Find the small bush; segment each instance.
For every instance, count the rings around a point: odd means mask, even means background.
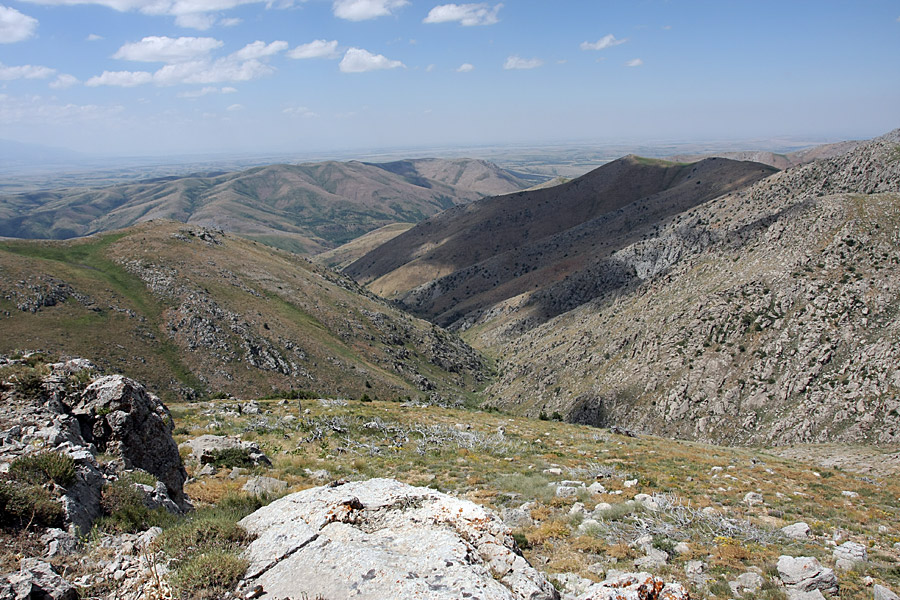
[[[238,552],[252,540],[251,536],[232,519],[218,515],[208,515],[197,518],[187,518],[162,534],[157,542],[162,550],[168,555],[180,563],[198,554],[210,552],[214,550],[231,551]]]
[[[65,487],[74,481],[76,473],[74,460],[69,456],[60,452],[50,451],[19,457],[10,464],[9,473],[12,478],[18,481],[39,485],[52,481],[58,485]]]
[[[222,598],[226,593],[232,590],[244,574],[249,565],[248,561],[226,551],[216,550],[192,557],[176,570],[170,580],[181,598],[189,600],[201,600]]]
[[[43,390],[42,376],[39,370],[35,368],[30,368],[19,372],[15,378],[14,385],[17,392],[22,396],[28,398],[39,396]]]
[[[145,530],[154,526],[163,526],[172,521],[175,517],[163,508],[151,509],[147,507],[144,501],[144,495],[135,486],[135,481],[128,475],[104,487],[101,494],[101,505],[104,515],[98,522],[100,529],[125,532],[135,532]]]
[[[226,467],[253,467],[255,464],[253,460],[249,449],[241,447],[233,447],[229,448],[219,449],[211,451],[208,457],[204,457],[202,462],[212,464],[213,466],[221,468]]]
[[[50,491],[38,485],[10,485],[10,481],[0,482],[0,524],[20,528],[25,528],[31,525],[54,527],[62,525],[65,513],[62,506]]]

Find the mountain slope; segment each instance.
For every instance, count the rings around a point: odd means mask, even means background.
[[[495,164],[484,160],[468,159],[443,159],[427,158],[381,163],[371,163],[372,165],[402,176],[412,183],[436,181],[449,185],[457,189],[472,191],[487,196],[511,193],[546,181],[546,177],[512,172],[501,168]]]
[[[413,227],[414,223],[394,223],[369,232],[338,247],[312,256],[311,260],[316,263],[339,271],[369,252]]]
[[[712,157],[726,158],[736,160],[757,162],[769,165],[781,170],[805,164],[817,160],[836,157],[848,153],[857,147],[862,142],[856,141],[845,141],[819,145],[792,152],[782,154],[769,151],[748,151],[722,152],[710,154],[683,154],[666,157],[670,160],[684,162],[694,162]]]
[[[0,241],[0,317],[5,335],[0,340],[0,354],[32,349],[85,357],[101,365],[144,380],[165,398],[223,392],[256,397],[267,390],[299,388],[319,393],[397,397],[424,393],[439,401],[460,401],[484,378],[481,357],[456,337],[394,309],[363,291],[351,281],[289,253],[217,231],[155,220],[124,231],[66,242]]]
[[[608,255],[643,237],[676,214],[730,190],[737,189],[773,173],[775,169],[757,164],[712,158],[690,166],[631,156],[609,163],[576,180],[551,188],[491,198],[445,211],[365,255],[344,270],[377,294],[397,300],[407,309],[444,325],[459,324],[464,317],[470,320],[506,300],[541,289],[574,274],[595,258]]]
[[[512,342],[496,345],[501,376],[487,391],[496,405],[531,415],[558,411],[570,420],[598,425],[615,424],[671,436],[747,444],[840,441],[900,442],[900,296],[900,129],[843,155],[781,172],[742,190],[690,209],[645,238],[595,262],[574,277],[543,290],[507,314],[509,330],[521,333]],[[530,312],[558,304],[566,313],[531,330],[513,323],[531,320]]]
[[[333,247],[386,224],[397,222],[416,222],[452,206],[481,198],[496,187],[488,184],[481,192],[472,181],[460,187],[422,176],[412,180],[374,165],[357,162],[326,162],[301,165],[273,165],[232,173],[160,178],[100,188],[68,189],[0,196],[0,235],[11,237],[64,239],[122,228],[151,219],[170,219],[204,226],[217,227],[278,246],[304,252],[317,252]],[[527,187],[531,182],[517,182],[510,176],[504,183],[512,189]],[[447,161],[456,164],[476,163],[482,171],[486,169],[481,161]],[[504,171],[493,167],[498,176]]]

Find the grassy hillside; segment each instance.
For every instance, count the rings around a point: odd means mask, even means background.
[[[278,247],[304,253],[313,253],[334,247],[377,228],[394,222],[416,222],[457,204],[463,204],[500,190],[507,192],[533,185],[485,162],[468,160],[446,161],[452,167],[474,175],[466,178],[450,178],[440,170],[445,161],[428,161],[428,174],[453,181],[449,183],[417,173],[411,160],[410,173],[399,174],[379,166],[357,162],[334,162],[258,167],[239,172],[179,177],[165,177],[99,188],[75,188],[0,196],[0,235],[21,238],[64,239],[118,229],[153,219],[166,219],[223,229]]]
[[[391,395],[429,397],[437,401],[463,402],[484,377],[481,358],[455,336],[394,310],[344,278],[294,255],[217,231],[166,222],[149,222],[128,230],[68,242],[0,241],[0,320],[5,334],[0,342],[0,353],[32,350],[86,357],[108,369],[122,372],[146,382],[167,399],[219,393],[259,396],[263,391],[296,389],[355,397]]]
[[[311,258],[314,262],[339,271],[374,249],[380,246],[413,227],[414,223],[394,223],[372,231],[333,249],[315,255]]]

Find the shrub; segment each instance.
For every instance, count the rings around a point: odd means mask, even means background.
[[[161,549],[168,555],[180,563],[198,554],[211,552],[215,550],[238,552],[252,540],[251,536],[232,519],[227,516],[211,514],[196,517],[192,517],[184,520],[164,532],[157,541]]]
[[[12,478],[18,481],[39,485],[52,481],[58,485],[65,487],[74,481],[76,474],[74,460],[66,454],[60,452],[48,451],[19,457],[10,464],[9,473]]]
[[[0,524],[20,528],[26,528],[30,525],[53,527],[62,525],[65,513],[62,506],[50,491],[38,485],[9,485],[9,481],[0,483]]]
[[[36,397],[40,395],[43,390],[42,376],[39,370],[35,368],[30,368],[21,371],[16,375],[14,383],[16,391],[23,397]]]
[[[230,447],[211,451],[208,457],[204,458],[203,462],[211,464],[216,467],[251,467],[255,465],[249,449],[241,447]]]
[[[249,565],[248,561],[229,552],[221,550],[216,550],[208,553],[197,555],[186,561],[172,576],[170,580],[181,598],[191,600],[217,599],[222,597],[228,592],[232,590],[244,574]]]
[[[145,530],[153,526],[162,526],[172,521],[175,517],[163,508],[149,509],[144,502],[144,495],[135,486],[135,482],[129,474],[114,482],[104,487],[101,493],[101,507],[105,515],[98,521],[98,525],[101,529],[125,532],[135,532]]]

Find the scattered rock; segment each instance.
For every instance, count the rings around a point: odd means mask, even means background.
[[[19,572],[0,576],[0,598],[7,598],[13,600],[78,600],[78,594],[74,586],[57,574],[49,563],[33,558],[21,559]]]
[[[41,538],[41,543],[45,545],[46,549],[45,557],[52,558],[61,555],[66,555],[74,553],[78,547],[78,540],[75,536],[68,532],[57,528],[48,528]]]
[[[844,570],[852,569],[856,563],[868,561],[868,557],[866,547],[862,544],[856,542],[848,541],[836,547],[833,551],[833,558],[835,559],[837,568]]]
[[[835,596],[838,592],[838,582],[833,570],[823,567],[814,557],[794,557],[781,555],[777,563],[777,568],[780,578],[788,592],[810,592],[817,590]]]
[[[787,537],[797,540],[804,540],[809,538],[812,533],[808,524],[804,522],[798,522],[784,527],[780,531]]]
[[[251,495],[260,496],[269,496],[276,495],[285,491],[288,489],[288,483],[284,481],[274,478],[262,476],[257,476],[249,479],[241,489]]]
[[[743,497],[743,502],[750,506],[763,505],[764,501],[762,494],[755,492],[749,492]]]
[[[597,482],[592,482],[587,488],[590,493],[595,494],[601,494],[606,493],[607,489],[601,483]]]
[[[578,600],[689,600],[690,596],[688,592],[680,583],[669,583],[648,573],[641,572],[639,573],[625,573],[593,585],[583,594],[578,596]]]
[[[292,494],[265,506],[239,523],[257,538],[244,553],[250,563],[240,589],[262,586],[261,599],[310,597],[375,599],[425,597],[437,600],[470,596],[487,600],[504,599],[554,600],[560,598],[554,587],[521,556],[510,533],[500,519],[479,505],[425,488],[411,486],[389,479],[372,480],[315,488]]]
[[[886,587],[876,583],[873,587],[873,594],[874,600],[900,600],[900,596],[899,596]]]
[[[740,596],[746,593],[754,593],[760,590],[765,581],[760,574],[753,572],[742,573],[736,580],[729,582],[729,586],[735,595]]]

